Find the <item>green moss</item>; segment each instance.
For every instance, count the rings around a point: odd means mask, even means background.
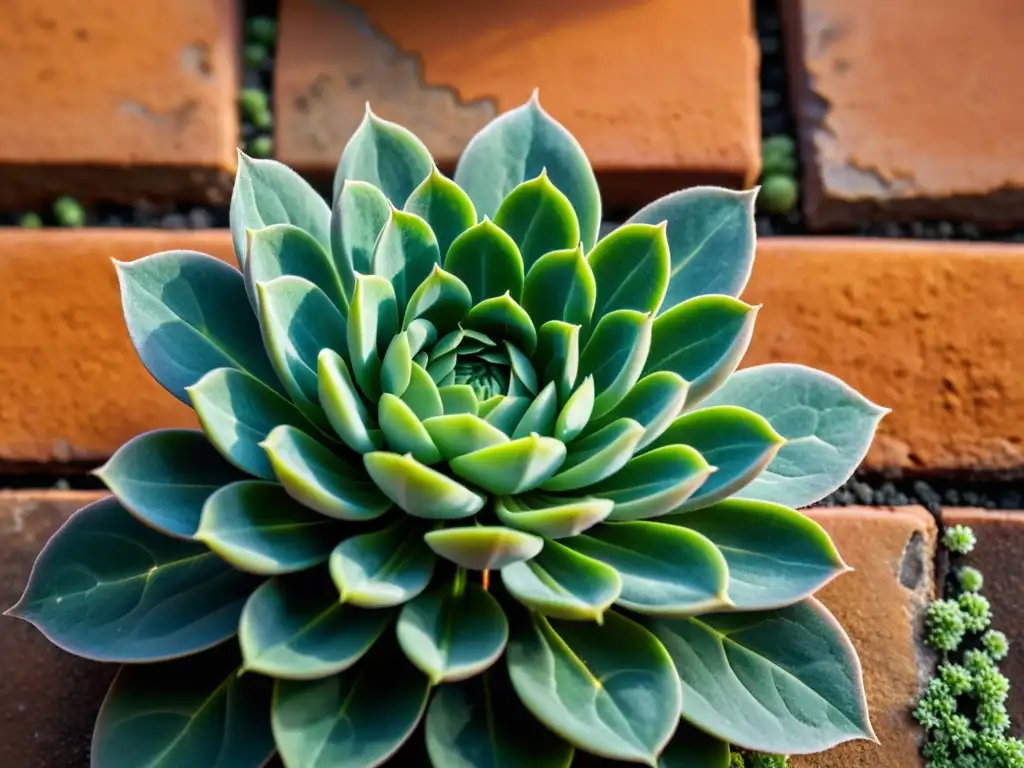
[[[795,210],[799,197],[799,188],[795,179],[789,176],[781,175],[770,175],[763,180],[757,202],[760,209],[771,213],[784,214]]]
[[[957,576],[960,587],[966,592],[979,592],[983,586],[984,581],[981,573],[978,569],[971,567],[964,567],[958,571]]]
[[[775,135],[762,140],[762,178],[767,178],[773,175],[794,176],[797,169],[797,160],[795,142],[787,135]]]
[[[241,91],[239,95],[239,103],[242,113],[251,119],[262,113],[269,113],[270,106],[267,94],[263,91],[257,88],[246,88]]]
[[[56,199],[53,206],[53,211],[58,224],[65,227],[82,227],[85,223],[85,213],[83,208],[74,198],[67,196],[62,196]]]
[[[273,142],[270,136],[263,135],[256,137],[249,142],[248,147],[248,152],[251,156],[261,158],[267,158],[271,156],[273,152]]]
[[[42,218],[36,213],[31,212],[23,214],[20,218],[20,226],[24,228],[41,228],[43,225]]]
[[[246,38],[247,42],[256,43],[260,43],[268,47],[273,47],[276,41],[277,31],[277,26],[276,22],[273,18],[265,17],[256,17],[248,20],[246,27]]]
[[[976,539],[973,532],[969,527],[962,525],[955,525],[946,529],[943,538],[943,544],[949,551],[958,554],[967,554],[972,551],[976,543]]]
[[[267,47],[261,43],[253,42],[245,45],[243,56],[245,66],[251,69],[259,68],[267,59],[269,55]]]

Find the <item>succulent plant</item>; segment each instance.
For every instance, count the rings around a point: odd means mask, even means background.
[[[735,371],[749,343],[758,308],[739,300],[754,258],[753,193],[698,187],[659,199],[599,240],[600,200],[594,174],[577,140],[541,108],[537,97],[491,122],[470,142],[451,180],[437,170],[425,146],[409,131],[368,112],[342,154],[330,207],[290,168],[241,155],[229,218],[239,270],[211,256],[182,250],[116,264],[129,334],[143,363],[162,386],[195,410],[202,430],[162,429],[130,440],[97,472],[114,494],[74,514],[42,550],[14,615],[30,621],[59,647],[87,658],[124,664],[99,714],[92,750],[94,768],[261,766],[277,751],[287,768],[421,764],[423,750],[436,767],[567,766],[578,752],[650,766],[728,766],[731,745],[776,754],[812,753],[854,738],[872,738],[857,657],[841,627],[811,594],[847,569],[823,528],[797,511],[839,487],[863,458],[883,411],[826,373],[776,363]]]

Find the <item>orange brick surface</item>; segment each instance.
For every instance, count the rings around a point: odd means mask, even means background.
[[[92,199],[130,202],[139,197],[172,197],[180,200],[219,201],[230,191],[238,132],[236,99],[238,72],[238,4],[232,0],[91,0],[5,0],[0,17],[0,60],[4,65],[4,84],[0,91],[0,208],[29,207],[60,194]]]
[[[992,226],[1024,222],[1024,111],[1021,107],[1019,74],[1024,68],[1024,4],[1016,0],[783,0],[784,22],[792,77],[794,109],[800,127],[807,178],[805,197],[809,222],[821,228],[861,224],[868,216],[879,219],[954,218]]]
[[[451,167],[470,137],[494,115],[525,102],[537,86],[543,106],[575,134],[590,157],[609,203],[636,204],[696,181],[738,185],[752,182],[759,170],[758,56],[752,34],[751,6],[748,0],[716,0],[713,4],[673,0],[529,0],[501,5],[455,0],[419,4],[396,0],[367,0],[356,5],[336,1],[282,0],[275,86],[276,144],[278,157],[287,164],[324,176],[333,173],[344,144],[361,120],[367,99],[379,115],[405,125],[422,137],[443,166]]]

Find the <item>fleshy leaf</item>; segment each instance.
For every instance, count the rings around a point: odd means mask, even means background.
[[[539,176],[521,183],[506,196],[494,215],[494,222],[511,236],[519,248],[525,269],[529,270],[540,257],[552,251],[574,248],[580,241],[579,223],[570,201],[552,183],[545,168]]]
[[[515,345],[506,341],[504,345],[507,351],[512,372],[519,381],[528,391],[532,395],[538,394],[538,382],[536,372],[530,359]]]
[[[374,768],[387,762],[412,734],[423,715],[430,693],[429,681],[404,658],[389,642],[384,649],[379,642],[370,654],[352,668],[338,675],[313,681],[278,681],[275,687],[272,711],[273,733],[285,768]]]
[[[400,605],[423,591],[428,585],[434,569],[435,557],[422,540],[422,531],[408,520],[401,520],[379,531],[355,536],[344,541],[335,548],[330,557],[330,571],[342,602],[365,608],[382,608]]]
[[[243,669],[280,679],[303,680],[322,678],[343,671],[359,661],[381,635],[394,618],[393,612],[384,610],[366,610],[340,603],[326,566],[304,572],[271,578],[259,587],[247,601],[239,623],[239,641],[244,660]]]
[[[509,438],[500,430],[481,418],[467,413],[441,415],[427,419],[422,423],[445,460],[450,460],[459,456],[508,442]]]
[[[321,290],[339,311],[346,311],[348,304],[341,282],[329,253],[312,235],[290,224],[277,224],[261,229],[247,232],[247,257],[244,273],[251,300],[256,307],[256,285],[285,276],[292,276],[305,279]]]
[[[553,434],[556,420],[559,412],[557,391],[554,382],[549,382],[532,402],[511,436],[513,439],[527,436],[534,433],[543,436],[549,436]]]
[[[421,318],[430,322],[440,334],[445,334],[455,329],[468,313],[472,304],[472,298],[468,288],[458,277],[436,266],[430,274],[412,294],[405,312],[404,327],[408,327],[414,320]]]
[[[621,591],[621,578],[615,570],[601,562],[580,554],[554,541],[547,540],[543,550],[531,560],[512,564],[501,570],[502,581],[509,593],[520,603],[544,616],[569,620],[592,621],[601,624],[606,611],[618,597]]]
[[[269,716],[273,681],[257,675],[238,676],[240,656],[236,645],[229,643],[196,656],[158,664],[127,665],[121,668],[101,706],[92,740],[91,763],[95,768],[262,768],[276,751]]]
[[[879,422],[889,411],[872,403],[840,380],[826,373],[798,365],[770,364],[738,371],[707,401],[706,405],[730,404],[748,408],[766,418],[786,442],[767,468],[739,493],[740,497],[773,502],[796,508],[807,506],[823,498],[843,484],[860,464],[867,452]]]
[[[485,334],[492,338],[507,341],[514,345],[527,355],[532,355],[537,345],[536,330],[528,314],[507,292],[502,295],[484,300],[473,307],[464,321],[465,328]]]
[[[407,330],[395,335],[388,347],[383,359],[381,369],[381,386],[384,393],[400,397],[409,385],[411,379],[412,359],[412,353]]]
[[[129,262],[115,262],[125,320],[131,340],[142,362],[157,382],[178,399],[188,403],[186,389],[216,368],[229,367],[246,372],[272,388],[283,392],[264,350],[257,321],[253,315],[242,275],[239,271],[210,256],[193,251],[166,251]]]
[[[715,469],[695,493],[679,506],[678,511],[699,509],[728,497],[746,486],[770,463],[785,441],[765,419],[753,412],[737,406],[710,406],[679,416],[652,446],[656,448],[678,444],[687,445],[699,451],[706,461]]]
[[[205,435],[225,459],[248,474],[265,479],[274,479],[273,469],[260,444],[276,426],[285,424],[310,433],[316,430],[293,404],[248,374],[230,368],[221,368],[210,372],[187,390]]]
[[[596,300],[592,316],[596,321],[617,310],[632,310],[643,313],[657,313],[663,301],[668,285],[670,257],[664,224],[656,226],[645,224],[630,224],[622,226],[603,238],[589,254],[587,260],[592,270],[596,288]]]
[[[545,169],[551,181],[568,199],[578,217],[581,235],[585,250],[592,248],[597,238],[601,217],[600,196],[596,179],[582,148],[574,137],[541,107],[535,92],[528,103],[502,114],[482,129],[469,143],[458,162],[454,177],[455,182],[469,194],[480,216],[494,216],[505,198],[523,181],[537,177]]]
[[[567,324],[561,321],[548,321],[539,328],[537,348],[533,360],[541,384],[549,382],[555,383],[560,401],[564,403],[570,396],[577,380],[579,367],[579,342],[580,326]]]
[[[461,681],[479,674],[496,662],[504,651],[508,638],[508,622],[500,605],[491,594],[475,584],[466,584],[463,594],[455,595],[451,583],[442,583],[406,603],[401,610],[396,627],[397,639],[406,656],[430,679],[431,685]]]
[[[352,180],[368,182],[382,191],[396,208],[402,208],[415,188],[431,173],[433,162],[426,146],[409,129],[376,116],[367,103],[363,120],[344,148],[334,179],[333,194],[336,199],[345,181]]]
[[[278,484],[262,481],[238,481],[222,488],[210,496],[205,504],[196,537],[233,566],[247,572],[262,575],[274,575],[298,571],[326,561],[334,544],[342,536],[340,522],[315,513],[294,500]]]
[[[456,457],[450,461],[450,468],[457,475],[494,494],[509,495],[525,492],[537,487],[553,476],[566,457],[566,447],[561,441],[534,433],[528,436],[495,445]]]
[[[418,462],[412,456],[380,451],[365,454],[364,461],[368,472],[380,489],[396,504],[410,515],[428,519],[457,519],[472,516],[484,506],[485,498],[452,479]]]
[[[772,503],[740,499],[729,499],[701,510],[663,517],[658,521],[696,531],[711,540],[728,562],[730,579],[728,594],[736,610],[766,610],[786,606],[811,595],[830,581],[848,570],[828,535],[818,523],[792,509]]]
[[[460,187],[442,174],[434,166],[429,174],[411,194],[405,205],[404,210],[417,215],[429,224],[437,239],[441,260],[446,255],[451,244],[459,235],[477,223],[476,212],[470,199]]]
[[[580,326],[590,325],[596,298],[596,285],[593,272],[580,247],[549,252],[540,257],[530,268],[525,280],[522,304],[538,328],[553,319]]]
[[[198,526],[203,504],[209,495],[225,484],[242,479],[246,476],[223,459],[200,431],[180,429],[164,429],[141,434],[126,443],[95,473],[117,497],[121,504],[139,520],[167,535],[188,539],[193,536]]]
[[[680,375],[667,371],[658,371],[642,377],[620,403],[605,415],[588,423],[585,433],[590,434],[621,418],[631,418],[645,427],[645,434],[636,447],[637,452],[658,438],[668,427],[680,412],[686,402],[688,386]]]
[[[729,575],[726,561],[712,542],[700,534],[676,526],[644,521],[602,524],[564,542],[573,550],[604,563],[617,571],[622,579],[622,590],[616,604],[640,613],[659,616],[693,615],[730,606],[726,593]]]
[[[594,399],[594,385],[592,376],[587,376],[576,390],[566,401],[556,420],[555,431],[555,436],[564,442],[568,442],[574,439],[587,425],[593,409]]]
[[[29,621],[60,649],[96,661],[127,663],[159,661],[192,654],[218,644],[234,635],[244,602],[259,581],[230,567],[200,543],[165,536],[135,519],[110,496],[80,509],[54,534],[38,555],[22,598],[6,614]]]
[[[531,624],[512,636],[506,656],[512,683],[521,701],[540,722],[571,743],[601,757],[652,765],[676,729],[681,705],[679,678],[674,674],[670,657],[655,637],[641,626],[614,612],[608,612],[601,627],[583,622],[550,621],[534,613]]]
[[[400,317],[405,311],[406,305],[416,289],[431,273],[440,261],[438,242],[428,223],[417,215],[392,209],[391,214],[375,245],[373,253],[373,273],[391,283],[398,303]]]
[[[373,249],[379,235],[390,217],[391,207],[384,193],[368,182],[349,180],[344,182],[340,193],[336,194],[331,216],[330,232],[332,257],[344,291],[347,302],[351,303],[354,294],[356,274],[371,274]]]
[[[320,403],[324,410],[333,429],[351,450],[364,454],[383,446],[383,438],[374,420],[365,407],[357,391],[355,383],[343,358],[333,350],[325,349],[318,356],[318,391]]]
[[[758,308],[731,297],[718,295],[706,295],[690,299],[656,318],[652,328],[651,348],[645,366],[645,371],[671,371],[678,374],[690,384],[685,407],[691,408],[712,393],[733,373],[742,360],[750,343]]]
[[[739,192],[715,187],[695,187],[673,193],[654,201],[631,217],[626,223],[656,224],[667,221],[667,237],[672,260],[669,285],[663,306],[665,311],[690,298],[708,294],[740,295],[750,275],[755,249],[754,203],[756,190]]]
[[[470,290],[473,305],[509,292],[516,302],[521,297],[524,281],[524,268],[522,258],[514,241],[490,219],[484,220],[465,231],[453,242],[447,253],[444,263],[444,269],[459,278]]]
[[[438,390],[441,397],[444,415],[451,415],[464,414],[476,416],[479,404],[474,391],[470,385],[463,385],[457,384],[443,387]]]
[[[630,419],[619,419],[593,435],[572,442],[560,472],[539,486],[545,490],[560,492],[577,490],[589,486],[615,474],[628,462],[644,432],[642,425]]]
[[[423,535],[427,545],[437,554],[464,568],[471,570],[484,570],[501,569],[512,563],[530,559],[538,554],[544,546],[544,540],[533,535],[501,526],[478,526],[457,527],[435,530]]]
[[[811,598],[791,606],[768,612],[714,614],[685,619],[650,621],[648,625],[670,654],[683,685],[683,717],[706,732],[744,748],[784,754],[803,754],[823,751],[852,739],[875,738],[869,721],[859,660],[843,629],[821,604]]]
[[[385,394],[380,397],[378,412],[378,420],[388,448],[397,453],[411,454],[414,459],[424,464],[433,464],[441,461],[441,455],[424,426],[410,407],[400,399],[390,394]]]
[[[370,480],[361,467],[352,466],[312,437],[293,427],[283,425],[275,428],[261,445],[266,452],[278,480],[290,496],[302,504],[326,516],[341,520],[356,521],[367,521],[378,518],[391,508],[391,503]]]
[[[531,401],[528,397],[497,396],[489,400],[498,400],[493,406],[485,409],[482,404],[481,408],[485,421],[507,434],[512,432],[528,408]]]
[[[380,378],[381,356],[398,331],[398,306],[394,290],[389,282],[375,275],[356,275],[356,286],[348,318],[348,345],[353,377],[361,390],[372,402],[380,396]]]
[[[239,151],[236,176],[230,203],[229,219],[235,255],[240,266],[245,267],[247,253],[246,230],[254,230],[277,224],[291,224],[307,232],[326,249],[331,245],[330,230],[331,212],[326,202],[299,174],[281,163],[272,160],[251,158]]]
[[[650,347],[653,316],[632,310],[618,310],[602,317],[582,352],[579,369],[582,376],[593,376],[596,395],[592,417],[601,417],[617,405],[638,381],[645,364]]]
[[[613,501],[592,497],[571,498],[540,493],[531,493],[525,495],[499,497],[495,502],[495,512],[499,520],[505,525],[539,535],[548,540],[574,536],[607,518],[613,508]]]
[[[401,398],[413,411],[421,421],[433,417],[442,415],[443,409],[443,404],[438,387],[424,368],[414,362],[411,370],[410,383]]]
[[[586,489],[586,493],[615,502],[609,518],[613,521],[643,520],[662,516],[676,509],[703,484],[711,472],[709,464],[697,450],[687,445],[666,445],[631,459],[616,474]]]
[[[659,758],[656,768],[731,768],[731,751],[728,743],[706,733],[683,720],[679,725],[671,740]]]

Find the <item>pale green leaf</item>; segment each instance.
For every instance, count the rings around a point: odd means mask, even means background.
[[[364,462],[368,472],[380,489],[397,505],[412,516],[430,519],[457,519],[472,516],[484,506],[485,498],[452,479],[418,462],[411,456],[379,451],[364,454]]]
[[[452,242],[462,233],[477,223],[476,212],[470,199],[460,187],[442,174],[434,166],[429,174],[411,194],[405,205],[404,210],[417,215],[427,222],[437,238],[440,256],[444,258]]]
[[[423,541],[422,530],[411,521],[404,519],[376,532],[357,535],[340,543],[331,554],[329,565],[332,577],[342,602],[361,607],[378,609],[399,605],[414,597],[427,587],[433,573],[435,557]]]
[[[620,310],[632,310],[643,313],[657,313],[665,296],[668,285],[670,254],[664,225],[628,224],[617,229],[597,243],[587,257],[596,287],[596,299],[592,315],[596,323],[610,313]]]
[[[644,433],[642,425],[630,419],[620,419],[592,435],[572,442],[559,473],[539,486],[545,490],[557,492],[572,491],[587,487],[613,475],[623,467],[630,458]]]
[[[336,194],[331,216],[330,232],[332,257],[347,299],[350,304],[354,294],[356,274],[371,274],[373,249],[379,235],[390,217],[391,206],[383,192],[369,182],[349,180],[344,182],[340,192]]]
[[[524,280],[524,268],[522,258],[514,240],[487,217],[464,232],[451,245],[444,260],[444,269],[459,278],[470,290],[473,305],[509,292],[516,302],[521,297]]]
[[[355,289],[349,313],[347,330],[349,355],[353,377],[366,397],[373,401],[380,396],[380,379],[381,357],[398,331],[398,306],[392,285],[382,278],[374,275],[357,275]]]
[[[392,209],[389,218],[375,245],[372,258],[373,273],[391,283],[398,303],[399,316],[403,315],[407,305],[414,292],[439,264],[440,259],[438,242],[428,223],[417,215]]]
[[[461,567],[471,570],[488,570],[501,569],[512,563],[531,559],[542,550],[545,542],[541,538],[521,531],[499,526],[476,526],[437,529],[424,535],[424,540],[434,552]]]
[[[695,449],[686,445],[666,445],[631,459],[617,473],[585,489],[588,494],[615,502],[609,518],[613,521],[643,520],[662,516],[676,509],[702,486],[712,470],[705,458]]]
[[[383,447],[383,438],[374,420],[364,405],[344,359],[333,350],[325,349],[320,354],[318,360],[318,393],[320,402],[333,429],[350,449],[359,453],[365,453]]]
[[[457,475],[494,494],[509,495],[520,493],[536,488],[554,475],[566,458],[566,447],[561,441],[535,434],[494,445],[450,459],[450,469]]]
[[[291,224],[276,224],[263,228],[246,232],[248,250],[244,273],[251,301],[256,306],[256,286],[284,276],[302,277],[320,289],[339,311],[345,311],[348,305],[341,282],[329,253],[311,234]]]
[[[579,342],[580,326],[567,324],[561,321],[551,320],[539,327],[537,349],[533,356],[533,361],[541,383],[554,382],[561,402],[565,403],[570,396],[577,380],[579,365]]]
[[[552,251],[574,248],[580,241],[579,223],[570,201],[551,183],[545,167],[537,177],[521,183],[504,198],[494,215],[494,222],[511,236],[518,246],[527,271],[542,256]]]
[[[613,312],[602,317],[582,352],[579,367],[580,375],[594,377],[595,397],[593,417],[603,416],[618,404],[638,381],[644,368],[650,347],[653,315],[625,309]]]
[[[636,449],[640,450],[661,436],[684,407],[687,398],[688,384],[678,374],[667,371],[658,371],[645,376],[636,383],[623,400],[604,416],[589,421],[584,434],[590,434],[621,418],[630,418],[644,426],[645,432]]]
[[[536,534],[548,539],[554,539],[572,537],[604,520],[612,512],[613,501],[592,497],[573,498],[536,492],[513,496],[502,496],[495,500],[495,512],[500,522],[510,527]]]
[[[450,460],[462,455],[509,442],[507,435],[483,419],[469,413],[458,413],[432,417],[423,421],[423,425],[445,460]]]
[[[400,399],[391,394],[383,394],[378,405],[378,421],[388,448],[396,453],[409,454],[417,461],[423,464],[433,464],[441,461],[442,456],[424,426],[410,407]]]

